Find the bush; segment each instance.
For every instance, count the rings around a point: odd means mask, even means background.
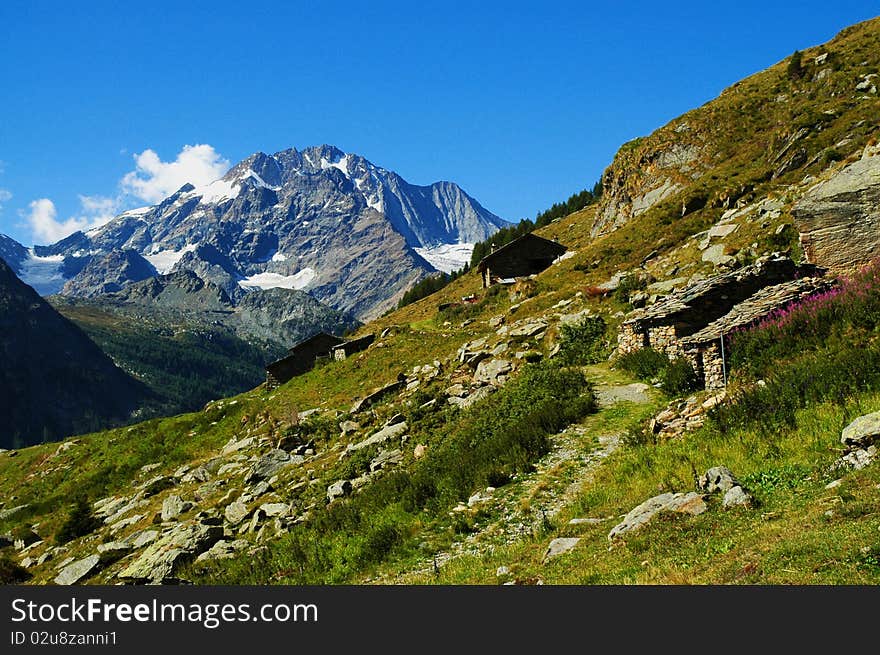
[[[658,377],[669,363],[669,359],[665,354],[650,348],[644,348],[619,356],[615,361],[615,366],[620,368],[634,375],[641,380],[650,381]]]
[[[26,581],[32,577],[27,570],[6,557],[0,558],[0,585],[8,585],[19,584]]]
[[[101,521],[92,512],[91,507],[86,497],[80,496],[75,502],[67,518],[58,531],[55,536],[56,542],[60,544],[66,543],[76,538],[89,534],[101,526]]]
[[[699,388],[699,380],[693,368],[689,362],[682,358],[678,358],[669,362],[666,367],[661,377],[661,387],[664,392],[670,396],[678,396],[689,392]]]
[[[603,318],[599,316],[589,316],[574,324],[564,324],[561,329],[560,358],[565,364],[574,365],[593,364],[603,360],[605,356],[605,350],[604,339],[607,327]]]
[[[637,275],[630,274],[621,279],[617,288],[614,293],[615,300],[623,304],[628,303],[632,294],[636,291],[644,290],[647,286],[647,279]]]

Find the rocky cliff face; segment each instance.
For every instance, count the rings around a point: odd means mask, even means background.
[[[106,254],[93,257],[88,262],[76,276],[64,285],[62,293],[66,295],[82,297],[91,297],[119,291],[128,284],[146,279],[156,274],[154,267],[135,251],[130,249],[114,250]]]
[[[9,266],[0,260],[0,350],[3,356],[3,365],[0,369],[0,414],[3,418],[0,434],[0,447],[8,448],[59,439],[72,434],[100,429],[126,420],[150,398],[146,389],[116,366],[83,332],[59,314],[32,289],[19,280]]]
[[[880,147],[873,146],[866,149],[861,159],[845,166],[826,180],[813,186],[795,206],[793,212],[804,252],[808,260],[836,272],[844,272],[880,256]]]

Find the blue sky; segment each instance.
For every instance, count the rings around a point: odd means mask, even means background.
[[[147,204],[188,175],[210,177],[253,152],[330,143],[394,170],[412,183],[425,184],[442,179],[455,181],[489,209],[509,220],[528,217],[596,181],[622,142],[650,132],[676,116],[715,97],[725,87],[788,56],[793,51],[829,40],[843,27],[880,14],[875,1],[615,3],[611,2],[472,3],[316,2],[38,2],[2,1],[0,10],[0,231],[28,244],[48,242],[74,228],[91,225],[125,208]]]

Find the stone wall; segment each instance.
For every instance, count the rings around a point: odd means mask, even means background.
[[[713,343],[700,350],[701,354],[703,373],[705,388],[711,391],[725,388],[724,373],[724,367],[719,343]]]
[[[674,325],[658,325],[650,328],[648,332],[648,344],[651,348],[664,353],[671,359],[679,358],[684,354]]]
[[[637,330],[635,323],[624,323],[620,328],[618,335],[618,345],[617,349],[618,355],[622,355],[637,351],[647,347],[647,334]]]

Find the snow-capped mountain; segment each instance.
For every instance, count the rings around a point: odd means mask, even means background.
[[[235,300],[252,289],[280,287],[304,290],[336,309],[364,318],[374,317],[394,304],[410,285],[432,271],[457,269],[469,259],[471,247],[507,224],[449,181],[419,187],[359,156],[326,145],[303,150],[289,149],[270,155],[258,152],[234,166],[219,180],[199,188],[188,184],[157,205],[125,212],[102,227],[76,233],[51,246],[37,247],[10,264],[28,281],[28,266],[54,267],[57,288],[49,290],[44,283],[41,292],[62,290],[65,295],[92,296],[143,278],[146,261],[159,274],[189,269],[222,287]],[[52,278],[48,270],[40,269],[43,282]]]

